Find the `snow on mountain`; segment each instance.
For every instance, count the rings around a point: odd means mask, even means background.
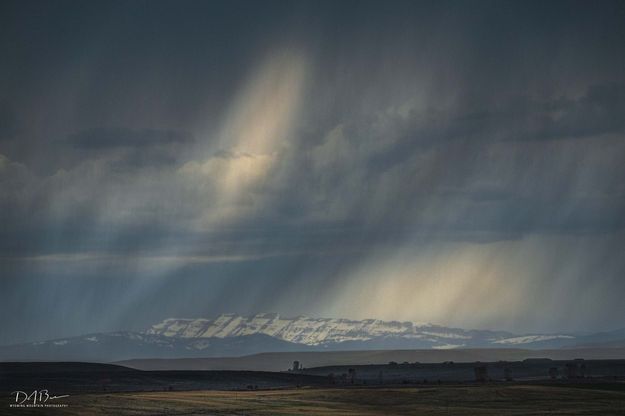
[[[516,348],[542,350],[558,348],[575,348],[579,346],[604,346],[611,347],[625,345],[625,329],[584,335],[544,334],[515,334],[501,331],[469,330],[411,322],[317,318],[305,317],[285,318],[275,314],[260,314],[248,317],[232,314],[225,314],[212,319],[167,319],[142,332],[129,332],[125,331],[87,334],[82,336],[12,345],[0,346],[0,361],[22,360],[75,361],[107,361],[134,358],[172,358],[231,357],[268,352],[391,350],[486,348]]]
[[[544,341],[559,339],[573,339],[576,337],[569,335],[529,335],[525,336],[521,336],[509,338],[502,339],[494,341],[494,343],[499,344],[517,345],[522,344]]]
[[[185,338],[222,338],[256,334],[262,334],[290,342],[314,346],[392,337],[408,340],[421,340],[425,343],[442,346],[453,345],[464,345],[464,341],[490,336],[494,340],[511,338],[513,334],[489,331],[472,331],[411,322],[385,321],[372,319],[360,320],[325,318],[314,318],[303,316],[292,318],[284,318],[277,314],[259,314],[249,317],[232,314],[223,314],[214,319],[181,319],[171,318],[154,325],[145,334]],[[449,340],[456,340],[455,344],[450,344]]]

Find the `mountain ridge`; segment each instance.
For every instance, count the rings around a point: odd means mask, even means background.
[[[359,320],[332,318],[314,318],[303,316],[288,319],[272,313],[247,316],[235,314],[222,314],[212,319],[204,318],[169,318],[155,324],[140,333],[124,331],[88,334],[80,336],[4,346],[0,346],[0,361],[17,360],[82,360],[100,362],[147,358],[178,358],[235,357],[258,353],[389,350],[438,350],[523,348],[529,350],[560,349],[573,349],[586,346],[599,347],[621,347],[625,345],[625,329],[584,335],[566,334],[515,334],[507,331],[471,330],[411,322],[387,321],[373,319]]]
[[[185,338],[223,338],[260,333],[290,342],[314,346],[348,342],[368,341],[380,338],[391,337],[421,341],[434,347],[449,348],[495,344],[513,345],[558,339],[574,339],[572,334],[516,334],[505,331],[482,330],[454,328],[428,323],[421,323],[409,321],[388,321],[376,319],[357,320],[341,318],[315,318],[304,316],[285,318],[275,313],[264,313],[248,316],[229,313],[220,315],[213,319],[201,318],[168,318],[147,329],[146,334]]]

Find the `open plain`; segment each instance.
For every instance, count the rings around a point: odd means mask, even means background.
[[[287,415],[522,415],[625,415],[625,383],[587,384],[508,384],[496,383],[481,385],[447,385],[432,387],[371,387],[309,388],[254,391],[193,391],[141,392],[75,395],[66,400],[68,407],[56,409],[20,409],[19,414],[95,415]],[[4,406],[0,414],[17,414],[8,408]]]

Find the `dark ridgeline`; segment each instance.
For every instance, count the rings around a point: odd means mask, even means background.
[[[0,363],[0,394],[8,394],[13,391],[32,391],[44,387],[50,391],[63,392],[63,394],[81,393],[148,391],[218,390],[247,390],[251,389],[290,388],[305,385],[327,385],[327,378],[313,375],[293,374],[286,372],[224,371],[143,371],[116,365],[72,362],[33,362],[27,363],[16,362],[12,363]]]
[[[342,384],[425,384],[433,382],[453,383],[458,382],[466,383],[503,382],[532,382],[536,381],[577,382],[625,381],[625,360],[569,360],[528,359],[521,361],[508,361],[486,362],[402,363],[392,362],[376,365],[342,365],[308,368],[299,373],[311,375],[324,375]]]
[[[254,371],[143,371],[117,365],[73,362],[10,362],[0,363],[0,394],[18,390],[30,391],[44,387],[49,390],[67,393],[118,392],[131,391],[236,390],[250,390],[284,388],[295,388],[303,386],[324,386],[328,387],[418,384],[482,383],[582,383],[587,384],[616,383],[625,387],[625,360],[584,360],[554,361],[547,359],[529,359],[515,362],[488,362],[400,363],[394,362],[376,365],[345,365],[305,368],[297,360],[289,370],[278,372]]]

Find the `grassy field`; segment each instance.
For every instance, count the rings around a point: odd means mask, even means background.
[[[481,386],[460,386],[388,388],[370,388],[296,389],[288,390],[225,392],[213,391],[126,393],[87,395],[78,395],[67,398],[68,408],[58,409],[44,409],[40,412],[30,409],[4,409],[5,414],[105,415],[546,415],[625,415],[625,392],[617,386],[601,386],[591,389],[566,386],[511,385],[485,385]]]

